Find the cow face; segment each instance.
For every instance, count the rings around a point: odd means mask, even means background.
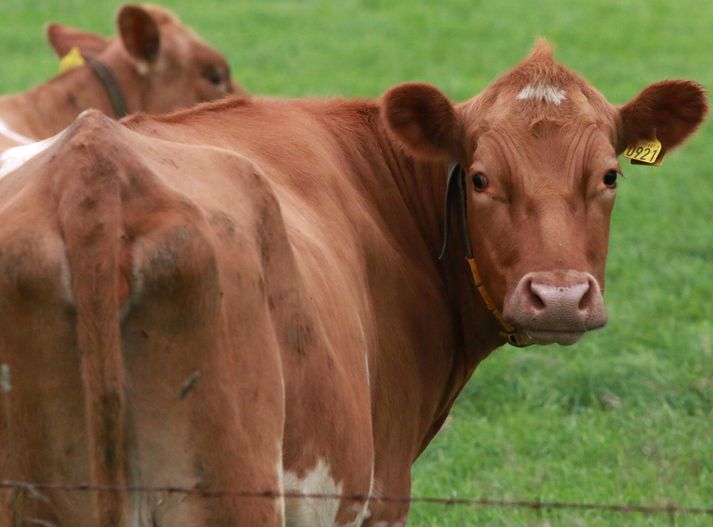
[[[170,11],[154,6],[123,5],[117,15],[118,38],[109,39],[59,24],[49,24],[46,31],[48,40],[59,56],[64,56],[73,47],[78,47],[85,58],[100,58],[120,79],[128,99],[139,101],[140,110],[152,113],[163,113],[233,94],[246,95],[245,91],[232,81],[228,64],[224,57],[200,39],[198,35],[179,21]]]
[[[627,146],[656,137],[663,144],[659,158],[681,143],[701,122],[707,110],[704,90],[696,83],[684,81],[664,81],[647,87],[633,100],[620,108],[611,105],[585,81],[552,60],[550,45],[542,41],[526,60],[479,95],[457,107],[433,87],[423,84],[402,84],[385,95],[383,113],[391,133],[416,156],[433,160],[458,160],[467,174],[466,189],[469,234],[482,279],[505,319],[515,328],[519,344],[546,343],[574,344],[585,331],[602,327],[607,319],[602,295],[611,215],[621,170],[616,158]]]

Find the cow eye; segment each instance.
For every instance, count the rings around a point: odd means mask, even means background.
[[[609,188],[616,188],[617,182],[618,172],[615,170],[609,170],[604,176],[603,181],[604,185]]]
[[[203,77],[207,79],[209,82],[215,86],[219,86],[223,81],[222,77],[219,71],[213,66],[209,66],[204,68],[202,73]]]
[[[474,174],[473,173],[472,178],[473,184],[476,191],[483,191],[487,188],[488,184],[488,179],[482,172],[478,172]]]

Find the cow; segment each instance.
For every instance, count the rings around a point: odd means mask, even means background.
[[[114,117],[122,117],[128,113],[138,111],[165,113],[232,94],[246,95],[245,89],[232,82],[228,65],[223,56],[204,42],[194,31],[183,25],[172,12],[156,6],[124,5],[118,10],[117,21],[118,37],[106,38],[64,25],[54,23],[47,26],[46,33],[49,42],[60,57],[67,56],[75,48],[81,53],[80,66],[26,92],[0,98],[0,150],[50,137],[65,128],[82,110],[96,108]]]
[[[33,521],[72,526],[402,526],[407,520],[408,502],[379,498],[410,495],[412,465],[441,427],[455,399],[479,363],[502,344],[570,344],[607,322],[603,293],[610,220],[620,169],[616,156],[643,139],[660,141],[659,161],[697,129],[708,109],[703,88],[693,81],[671,80],[651,84],[623,106],[612,105],[580,76],[554,60],[550,44],[541,40],[524,60],[474,97],[457,105],[431,84],[398,84],[378,100],[226,99],[166,116],[135,115],[118,123],[93,110],[83,114],[67,129],[37,150],[19,150],[25,161],[0,179],[0,361],[4,374],[0,434],[2,479],[113,487],[115,492],[70,492],[60,489],[4,490],[2,526]],[[296,498],[296,493],[346,496],[341,499]],[[179,486],[182,492],[140,491]]]

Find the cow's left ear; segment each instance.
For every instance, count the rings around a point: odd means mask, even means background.
[[[382,102],[382,114],[388,129],[413,155],[421,158],[446,161],[463,158],[463,126],[451,101],[432,85],[420,83],[407,83],[396,86],[386,93]]]
[[[672,80],[658,82],[647,87],[633,100],[619,108],[620,124],[619,135],[617,143],[617,153],[621,153],[628,147],[642,140],[658,139],[662,145],[661,155],[681,144],[684,140],[694,132],[703,120],[707,112],[706,94],[702,86],[692,81]]]
[[[121,40],[128,53],[138,61],[148,64],[152,63],[157,57],[160,49],[160,31],[157,23],[148,11],[137,5],[128,4],[121,7],[117,16],[117,24]]]
[[[92,58],[97,56],[103,52],[109,44],[110,40],[96,34],[71,27],[66,25],[55,23],[48,23],[45,28],[45,34],[48,41],[60,59],[68,54],[74,47],[78,48],[84,58]]]

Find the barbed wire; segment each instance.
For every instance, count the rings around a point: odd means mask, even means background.
[[[478,498],[439,497],[419,496],[390,496],[359,494],[280,492],[272,490],[258,491],[217,490],[172,486],[120,486],[80,484],[45,483],[35,483],[11,480],[0,480],[0,489],[24,490],[35,494],[42,490],[77,492],[157,493],[190,495],[206,498],[285,499],[341,500],[361,502],[369,501],[417,504],[434,504],[448,506],[466,506],[508,508],[521,508],[535,510],[549,510],[560,509],[604,511],[602,512],[684,515],[713,515],[713,507],[682,507],[671,502],[663,505],[633,504],[605,504],[531,500],[533,501]]]

